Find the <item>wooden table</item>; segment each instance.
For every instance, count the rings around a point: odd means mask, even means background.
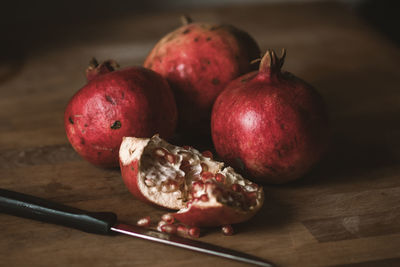
[[[288,53],[285,68],[310,82],[322,93],[329,107],[334,131],[331,150],[325,160],[308,175],[298,182],[281,186],[266,186],[266,203],[260,213],[252,220],[236,227],[238,233],[231,237],[223,237],[217,229],[210,230],[201,240],[260,256],[283,266],[400,266],[400,55],[398,49],[362,22],[350,11],[338,4],[320,4],[229,7],[197,10],[188,12],[198,21],[230,22],[246,30],[258,40],[262,49],[287,47]],[[38,196],[84,209],[115,211],[124,222],[134,223],[141,215],[150,214],[155,218],[165,212],[149,206],[134,199],[124,186],[118,171],[99,169],[82,160],[69,145],[63,129],[63,111],[70,97],[85,83],[83,72],[90,58],[96,55],[100,60],[113,57],[123,66],[141,64],[148,51],[162,35],[178,26],[181,12],[172,11],[98,18],[64,26],[50,24],[42,29],[19,36],[15,34],[15,40],[29,39],[18,45],[11,44],[8,56],[0,64],[0,187]],[[70,229],[0,214],[0,266],[243,266],[234,262],[123,236],[110,237],[93,235]]]

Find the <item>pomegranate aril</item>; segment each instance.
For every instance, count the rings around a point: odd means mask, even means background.
[[[165,193],[173,192],[177,190],[178,190],[179,187],[177,182],[175,181],[169,180],[166,182],[162,183],[161,187],[161,191]]]
[[[149,226],[151,221],[149,216],[142,218],[138,220],[136,224],[139,226],[143,227],[147,227]]]
[[[154,181],[151,179],[145,179],[145,182],[146,186],[151,187],[155,186],[156,185]]]
[[[185,225],[179,224],[177,226],[177,231],[178,235],[186,236],[188,234],[188,230],[189,230]]]
[[[241,185],[237,184],[233,184],[231,187],[232,190],[236,192],[241,192],[242,190],[242,189]]]
[[[199,164],[201,165],[202,171],[203,172],[207,172],[209,169],[207,164],[203,163]]]
[[[223,174],[219,173],[218,172],[215,176],[216,181],[222,183],[224,183],[226,178]]]
[[[171,224],[165,224],[160,227],[162,232],[165,232],[171,234],[176,234],[177,232],[177,227],[175,225]]]
[[[159,147],[161,148],[156,148],[154,151],[154,155],[160,157],[164,157],[168,151],[167,151],[163,148]]]
[[[197,238],[200,237],[200,229],[197,227],[192,227],[188,230],[189,236]]]
[[[233,227],[230,225],[223,225],[221,229],[223,234],[227,236],[233,235],[234,233]]]
[[[168,213],[163,215],[162,215],[161,219],[166,222],[170,224],[172,224],[174,222],[174,218],[172,214]]]
[[[203,181],[204,182],[208,180],[213,178],[214,176],[214,174],[210,172],[203,172],[202,174],[201,172],[201,177]]]
[[[168,152],[167,152],[165,156],[164,155],[165,160],[169,162],[171,164],[175,164],[176,160],[175,156],[172,154]]]
[[[207,194],[202,194],[204,195],[201,195],[199,199],[201,200],[199,201],[207,202],[209,199]]]
[[[258,190],[258,185],[254,184],[246,184],[248,185],[244,185],[246,186],[244,187],[246,191],[253,192]]]
[[[191,146],[186,145],[182,147],[185,149],[188,150],[192,148]]]
[[[195,192],[203,190],[204,186],[204,183],[201,181],[196,181],[192,183],[192,191]]]
[[[162,230],[162,228],[161,230],[162,226],[168,224],[166,222],[161,220],[162,221],[159,221],[157,226],[157,230],[161,232]]]
[[[191,165],[189,161],[187,160],[182,160],[180,167],[181,170],[185,172],[189,171],[191,169]]]
[[[208,158],[213,159],[213,155],[212,152],[211,152],[207,150],[205,151],[204,151],[200,154],[203,154],[201,155]]]

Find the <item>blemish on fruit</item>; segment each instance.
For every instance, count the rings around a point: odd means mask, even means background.
[[[197,36],[195,39],[194,37],[194,42],[198,42],[199,40],[199,38]]]
[[[247,79],[241,79],[240,81],[243,83],[247,82]]]
[[[217,78],[213,78],[212,80],[212,84],[214,85],[218,85],[220,82],[221,81]]]
[[[280,127],[283,131],[285,129],[285,125],[284,124],[280,124]]]
[[[111,129],[115,130],[121,128],[121,122],[117,120],[118,121],[116,121],[111,125]]]
[[[115,105],[116,104],[113,98],[108,95],[105,95],[106,101],[112,104],[113,105]]]
[[[187,29],[183,31],[182,34],[186,34],[190,32],[190,29]]]
[[[74,124],[74,122],[72,118],[70,116],[68,119],[71,124]]]
[[[84,145],[85,144],[85,140],[86,139],[82,138],[80,140],[81,145]]]
[[[212,38],[211,37],[207,37],[206,40],[207,42],[211,40]]]
[[[84,127],[88,127],[88,123],[87,125],[85,122]]]
[[[136,169],[132,166],[131,165],[131,170],[134,171]]]

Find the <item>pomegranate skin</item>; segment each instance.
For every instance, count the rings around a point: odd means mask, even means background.
[[[168,139],[173,135],[177,121],[177,113],[175,101],[172,93],[166,80],[153,71],[140,67],[131,67],[106,73],[103,71],[95,77],[88,75],[89,82],[73,96],[67,106],[64,116],[64,125],[68,139],[75,150],[85,159],[95,165],[102,167],[115,167],[119,166],[118,150],[124,136],[150,137],[156,133]]]
[[[185,20],[185,25],[168,34],[157,43],[144,62],[144,66],[159,73],[168,80],[175,95],[179,113],[178,130],[187,134],[210,135],[210,119],[212,106],[216,98],[229,82],[239,76],[252,70],[250,62],[260,56],[260,51],[255,41],[246,33],[230,25],[215,25],[203,23],[193,23],[189,20]]]
[[[326,110],[321,96],[309,84],[287,72],[281,72],[284,56],[279,59],[273,51],[268,51],[260,63],[260,70],[246,74],[230,83],[217,99],[213,108],[211,123],[213,143],[217,152],[223,160],[248,174],[259,182],[270,183],[285,183],[302,177],[323,156],[329,142],[329,122]]]

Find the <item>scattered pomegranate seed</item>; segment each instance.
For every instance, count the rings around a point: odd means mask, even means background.
[[[192,148],[191,146],[186,145],[182,147],[185,149],[188,150]]]
[[[227,236],[233,235],[234,233],[233,227],[230,225],[223,225],[222,228],[222,233]]]
[[[179,224],[178,223],[177,230],[178,235],[186,236],[188,234],[188,230],[189,230],[185,225]]]
[[[162,232],[165,232],[171,234],[176,234],[177,232],[177,227],[175,225],[171,224],[165,224],[160,227]]]
[[[215,176],[216,181],[222,183],[226,182],[225,181],[225,177],[226,178],[223,174],[219,173],[218,172]]]
[[[137,225],[143,227],[148,227],[150,225],[151,219],[150,221],[150,216],[149,216],[142,218],[137,221]]]
[[[212,152],[211,152],[207,150],[205,152],[204,150],[201,154],[205,157],[212,159],[213,159],[213,155]]]
[[[200,237],[200,229],[197,227],[191,227],[188,232],[189,234],[189,236],[197,238]]]
[[[167,214],[162,215],[161,219],[169,224],[172,224],[174,222],[174,218],[172,214],[168,213],[165,213]]]
[[[199,199],[201,199],[199,200],[205,202],[209,200],[208,195],[206,194],[202,194],[204,195],[201,195]]]
[[[159,221],[157,226],[157,230],[161,232],[162,230],[162,228],[161,230],[162,226],[168,224],[166,222],[161,220],[162,221]]]
[[[208,180],[213,178],[214,176],[214,174],[210,172],[203,172],[202,174],[201,172],[201,177],[203,181],[204,182]]]

